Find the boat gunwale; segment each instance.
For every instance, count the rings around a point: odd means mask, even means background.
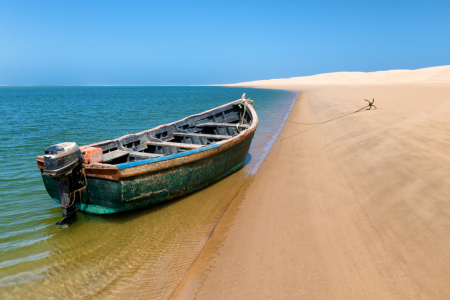
[[[121,170],[141,165],[146,164],[169,160],[180,157],[191,155],[195,153],[201,152],[215,148],[221,146],[217,143],[213,143],[215,144],[206,145],[203,147],[196,149],[189,150],[184,152],[167,155],[155,158],[150,158],[148,159],[131,162],[127,162],[123,163],[117,165],[119,170]]]

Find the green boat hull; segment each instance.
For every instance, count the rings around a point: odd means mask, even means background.
[[[243,167],[254,134],[232,147],[189,163],[139,175],[111,180],[101,178],[87,177],[87,189],[82,191],[81,199],[76,201],[75,205],[79,211],[94,214],[111,214],[150,206],[194,192],[229,175]],[[52,177],[41,175],[47,191],[56,202],[60,202],[56,181]]]

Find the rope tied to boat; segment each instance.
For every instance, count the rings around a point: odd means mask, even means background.
[[[81,192],[87,188],[87,181],[85,171],[85,169],[82,169],[82,173],[84,176],[85,182],[85,186],[74,191],[73,192],[73,199],[72,203],[68,206],[67,207],[62,205],[60,202],[60,205],[61,207],[66,209],[71,207],[75,204],[76,194],[77,193],[79,193],[80,201],[81,203]]]
[[[242,101],[239,105],[240,108],[243,103],[244,105],[244,112],[243,116],[246,115],[245,114],[247,105],[250,104],[253,106],[255,106],[261,110],[274,117],[291,123],[303,125],[317,125],[327,123],[337,119],[357,113],[367,108],[367,110],[371,110],[372,108],[377,109],[377,107],[373,104],[375,100],[370,101],[366,99],[363,99],[369,103],[365,106],[355,111],[338,116],[321,122],[311,123],[297,122],[286,119],[288,118],[283,118],[273,114],[257,105],[253,100],[249,99],[245,99],[245,95],[244,93]],[[243,117],[240,123],[238,123],[238,128],[241,123],[242,123],[243,119]]]
[[[236,128],[238,133],[240,133],[239,125],[244,125],[245,115],[247,111],[247,105],[253,105],[253,100],[249,99],[245,99],[246,93],[244,93],[241,99],[243,101],[239,104],[239,108],[244,109],[240,122],[237,124]]]

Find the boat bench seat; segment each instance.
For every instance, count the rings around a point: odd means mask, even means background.
[[[113,161],[115,159],[128,155],[131,157],[138,157],[142,159],[156,158],[164,155],[162,154],[149,153],[132,151],[118,150],[116,150],[111,152],[103,154],[103,162],[106,163]]]
[[[239,124],[227,123],[222,123],[206,122],[208,123],[195,124],[196,127],[235,127],[239,126],[239,128],[249,128],[249,125],[243,124],[237,125]]]
[[[131,151],[115,150],[108,153],[103,154],[103,162],[106,163],[107,163],[114,160],[115,159],[120,158],[120,157],[128,155],[130,152]]]
[[[162,146],[179,148],[190,149],[196,149],[204,146],[206,145],[188,144],[184,143],[166,142],[147,142],[147,145],[156,146]]]
[[[221,135],[207,134],[189,133],[178,133],[177,132],[173,133],[174,136],[187,137],[197,137],[202,138],[215,139],[224,140],[232,138],[232,136],[228,135]]]
[[[133,151],[128,155],[132,156],[146,159],[151,158],[156,158],[161,156],[165,156],[162,154],[149,153],[143,152],[137,152]]]

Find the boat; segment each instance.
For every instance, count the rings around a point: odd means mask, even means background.
[[[44,185],[50,197],[61,205],[63,218],[57,225],[69,224],[76,220],[76,211],[92,214],[112,214],[141,208],[153,205],[179,197],[198,190],[227,176],[243,167],[253,137],[258,124],[258,117],[249,99],[245,99],[245,94],[240,99],[198,114],[190,116],[178,121],[134,134],[128,134],[118,138],[79,147],[75,142],[60,143],[47,148],[42,156],[37,156],[37,165],[41,172]]]

